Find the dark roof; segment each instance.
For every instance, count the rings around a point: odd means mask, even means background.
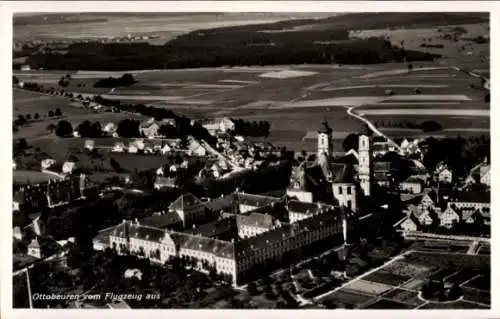
[[[232,210],[233,206],[235,205],[234,202],[234,194],[230,194],[225,196],[213,199],[212,198],[209,202],[205,203],[205,207],[209,210],[214,212],[218,212],[228,210]]]
[[[146,226],[154,227],[164,229],[169,227],[170,226],[175,226],[183,223],[179,216],[176,212],[165,212],[165,214],[154,215],[143,218],[140,222]]]
[[[213,221],[202,225],[193,229],[187,231],[188,233],[193,234],[198,234],[202,236],[209,237],[217,237],[225,233],[231,232],[237,230],[236,217],[231,217]]]
[[[372,138],[372,143],[378,143],[387,142],[387,140],[382,136],[376,136]]]
[[[293,200],[288,202],[288,210],[293,213],[310,214],[314,214],[320,211],[320,207],[318,207],[318,204],[298,201]]]
[[[120,224],[114,228],[110,235],[118,237],[126,238],[128,233],[128,237],[141,239],[143,240],[154,241],[158,242],[163,238],[165,234],[164,230],[159,228],[147,226],[145,225],[135,224],[129,221],[125,221]]]
[[[235,200],[237,200],[240,205],[244,205],[256,207],[261,207],[266,206],[277,203],[281,201],[281,198],[274,197],[261,195],[243,193],[241,192],[234,192]]]
[[[169,208],[173,210],[185,210],[203,205],[203,202],[191,193],[186,193],[177,198],[175,201],[170,204]]]
[[[335,160],[336,163],[341,163],[349,165],[355,165],[359,164],[358,158],[353,154],[352,153],[344,156],[340,157],[336,159]]]
[[[273,245],[284,240],[286,238],[297,236],[302,233],[307,232],[311,230],[327,224],[339,223],[343,216],[343,210],[337,207],[335,210],[316,215],[306,219],[301,220],[296,223],[290,225],[286,224],[281,227],[268,231],[259,235],[241,240],[237,244],[238,252],[242,255],[252,254],[253,250],[261,249],[269,245]]]
[[[487,203],[491,202],[490,194],[489,190],[488,192],[474,191],[457,191],[450,194],[450,201],[463,202]]]

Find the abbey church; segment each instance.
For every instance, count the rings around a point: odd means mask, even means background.
[[[318,132],[318,143],[316,161],[303,161],[292,173],[290,184],[287,190],[287,196],[294,197],[303,202],[323,202],[341,206],[351,211],[356,212],[359,206],[359,199],[363,196],[370,196],[372,177],[372,162],[370,152],[370,138],[365,135],[359,135],[359,145],[358,150],[351,150],[341,157],[337,158],[333,158],[333,146],[332,129],[325,120]]]

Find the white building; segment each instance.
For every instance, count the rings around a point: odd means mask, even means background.
[[[370,196],[371,192],[371,180],[370,176],[371,172],[370,146],[369,141],[369,137],[364,135],[359,136],[358,160],[359,164],[358,165],[358,174],[360,182],[361,189],[363,190],[365,196]]]
[[[55,159],[48,158],[41,161],[41,166],[42,170],[45,170],[49,168],[55,164],[56,163]]]

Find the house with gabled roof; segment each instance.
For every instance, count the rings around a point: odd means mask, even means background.
[[[113,146],[111,151],[114,152],[116,152],[121,153],[125,151],[126,147],[124,143],[122,142],[116,142]]]
[[[439,200],[438,198],[438,194],[433,190],[424,190],[425,194],[423,195],[420,203],[423,207],[427,208],[428,207],[433,207],[437,205],[438,205]]]
[[[35,237],[28,246],[27,248],[28,248],[27,254],[33,257],[41,259],[42,257],[41,247],[37,237]]]
[[[451,228],[456,224],[460,222],[461,217],[459,213],[453,207],[449,206],[446,209],[438,215],[440,222],[440,226],[442,227]]]
[[[487,158],[485,158],[484,161],[472,168],[467,178],[466,179],[465,183],[468,184],[480,183],[487,186],[490,186],[490,165]]]
[[[453,178],[453,174],[451,170],[452,169],[449,169],[447,165],[443,163],[439,163],[436,168],[434,173],[436,177],[437,181],[444,183],[451,183]]]
[[[424,208],[426,207],[420,207],[410,212],[410,214],[412,214],[416,217],[418,221],[420,226],[430,226],[432,225],[438,220],[436,212],[431,208],[430,207]]]
[[[419,225],[420,225],[419,221],[411,212],[407,217],[400,225],[401,229],[402,229],[405,231],[416,231],[419,229]]]

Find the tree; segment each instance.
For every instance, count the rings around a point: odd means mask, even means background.
[[[18,125],[24,125],[26,122],[26,120],[24,116],[22,115],[18,115],[16,123]]]
[[[39,113],[35,113],[34,118],[36,120],[38,120],[40,117]]]
[[[51,109],[48,113],[49,118],[50,117],[54,117],[54,113]]]
[[[54,115],[57,116],[62,116],[62,112],[61,112],[60,108],[56,108]]]
[[[87,120],[85,120],[77,126],[75,130],[76,131],[80,134],[81,137],[91,137],[91,122]]]
[[[60,137],[66,137],[72,134],[73,133],[73,129],[72,125],[68,121],[62,120],[58,122],[56,130],[55,129],[55,134]]]
[[[56,129],[58,127],[54,124],[53,123],[49,124],[46,128],[46,129],[49,133],[53,133]]]
[[[490,103],[490,93],[486,93],[488,94],[485,94],[484,98],[484,102],[486,103]]]
[[[410,62],[407,66],[408,72],[411,72],[413,70],[413,66]]]
[[[17,154],[22,152],[28,148],[28,144],[25,138],[20,138],[14,142],[13,150],[14,154]]]
[[[30,121],[31,119],[31,115],[30,114],[26,114],[25,118],[26,118],[27,121]]]
[[[346,151],[346,152],[352,149],[356,150],[357,152],[359,145],[359,138],[358,134],[351,133],[344,139],[343,144],[344,151]]]

